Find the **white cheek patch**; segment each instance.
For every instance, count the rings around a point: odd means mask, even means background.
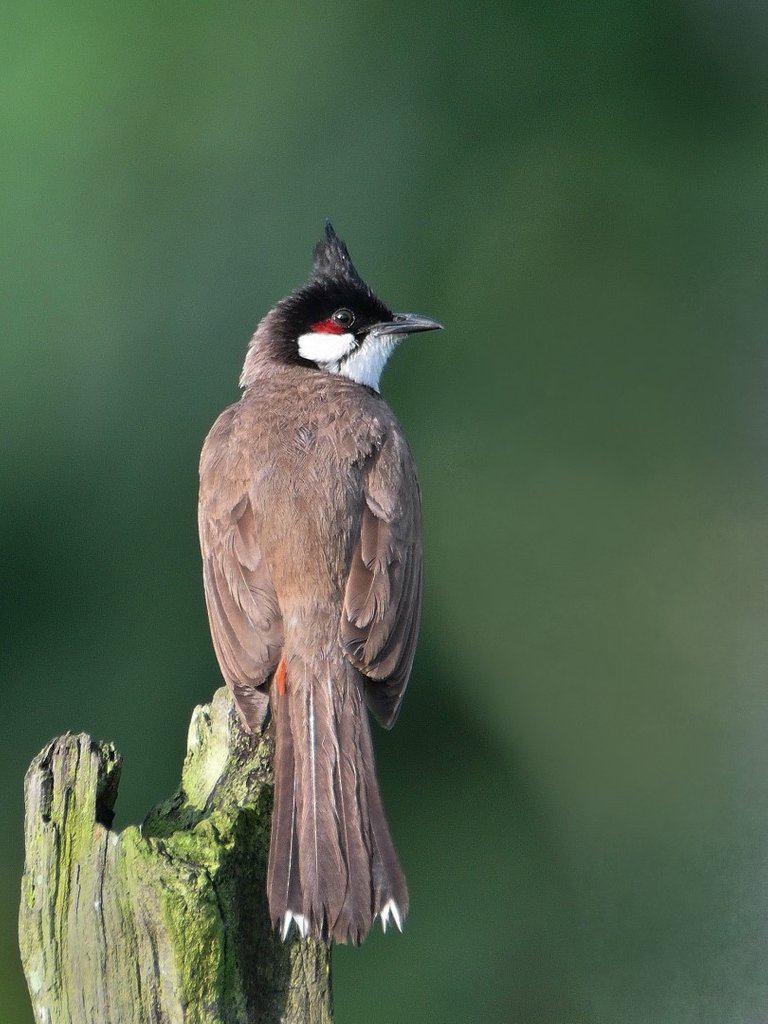
[[[354,347],[356,343],[354,335],[350,333],[341,334],[310,332],[298,337],[298,351],[300,356],[319,365],[335,364],[345,357]]]

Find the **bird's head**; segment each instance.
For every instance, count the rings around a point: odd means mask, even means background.
[[[439,329],[443,326],[433,319],[417,314],[392,312],[359,276],[351,261],[346,245],[336,234],[330,222],[326,220],[325,237],[315,246],[313,270],[309,282],[279,302],[261,322],[252,340],[241,379],[241,387],[250,384],[260,368],[274,363],[305,366],[308,370],[339,374],[377,390],[384,366],[400,340],[410,333]]]

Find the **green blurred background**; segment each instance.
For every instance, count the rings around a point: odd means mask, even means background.
[[[412,889],[412,912],[404,936],[380,936],[335,956],[338,1024],[408,1021],[591,1024],[768,1020],[768,463],[766,242],[768,238],[767,8],[751,2],[426,3],[422,2],[5,4],[0,35],[3,266],[0,371],[3,682],[0,1009],[4,1024],[32,1021],[14,942],[22,836],[22,777],[29,760],[51,736],[72,728],[115,740],[126,758],[116,826],[137,820],[176,785],[190,711],[220,684],[204,614],[196,536],[196,464],[203,437],[218,412],[232,400],[247,339],[264,310],[305,278],[324,216],[331,215],[361,272],[391,305],[436,315],[448,330],[407,342],[383,382],[416,452],[424,492],[427,583],[423,641],[399,728],[376,737],[386,804]]]

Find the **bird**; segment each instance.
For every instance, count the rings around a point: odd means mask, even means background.
[[[295,935],[327,942],[360,944],[376,920],[401,930],[409,908],[408,886],[391,837],[376,775],[368,712],[386,729],[395,724],[412,667],[421,615],[422,572],[421,499],[413,457],[397,418],[379,392],[380,376],[390,356],[407,335],[441,329],[443,324],[420,314],[393,312],[360,277],[342,240],[326,220],[324,236],[315,246],[310,280],[281,300],[263,317],[250,340],[240,380],[241,399],[223,411],[206,437],[200,460],[199,526],[205,598],[214,650],[245,730],[258,731],[270,715],[274,731],[274,795],[267,874],[267,896],[271,923],[284,941]]]

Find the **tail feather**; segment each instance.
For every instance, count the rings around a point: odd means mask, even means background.
[[[390,919],[400,927],[408,908],[407,888],[387,825],[376,778],[369,724],[363,698],[363,681],[352,666],[344,662],[314,666],[290,658],[284,695],[273,694],[273,712],[276,718],[275,795],[268,878],[268,894],[272,921],[286,937],[294,921],[300,933],[343,942],[360,942],[368,932],[377,913],[385,929]]]
[[[348,874],[348,882],[345,901],[340,915],[335,925],[335,932],[348,935],[352,942],[361,942],[370,927],[372,919],[372,878],[373,848],[368,807],[368,789],[365,779],[367,772],[358,769],[361,740],[360,733],[367,729],[366,713],[354,696],[345,695],[344,701],[353,700],[353,705],[348,711],[343,707],[338,723],[340,759],[336,767],[335,796],[340,826],[340,839]]]
[[[385,814],[376,775],[372,773],[366,777],[370,832],[372,839],[372,879],[374,899],[374,914],[382,914],[382,922],[386,930],[384,908],[389,906],[400,931],[409,907],[409,899],[407,886],[392,839]],[[364,750],[364,759],[373,766],[373,751],[369,723],[365,717],[361,738]]]
[[[286,916],[289,907],[301,906],[298,855],[298,836],[296,824],[296,786],[293,745],[290,724],[290,709],[286,701],[282,701],[283,705],[276,716],[275,761],[275,786],[267,880],[270,911],[273,925],[277,926]]]
[[[334,798],[334,764],[339,756],[334,727],[333,704],[331,690],[305,666],[304,683],[294,690],[290,698],[296,778],[296,798],[300,881],[302,896],[301,914],[309,920],[312,931],[323,935],[332,921],[337,919],[343,905],[346,886],[346,871],[338,839],[338,823]]]

